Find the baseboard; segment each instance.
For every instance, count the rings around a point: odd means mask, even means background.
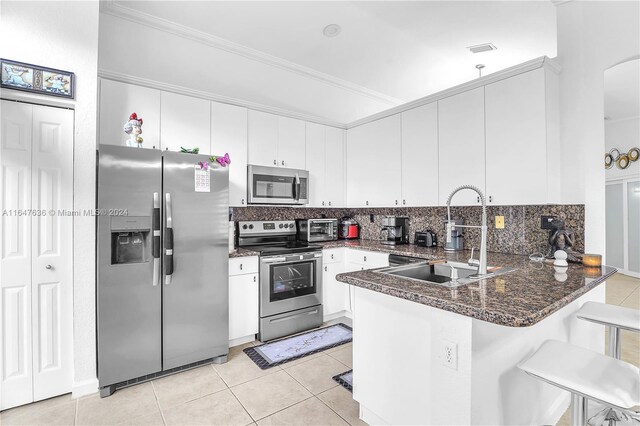
[[[369,425],[375,426],[380,425],[388,425],[389,423],[385,421],[372,411],[361,405],[360,406],[359,418],[363,421]]]
[[[251,335],[247,336],[230,340],[229,341],[229,348],[241,345],[247,343],[252,342],[256,340],[256,336],[254,335]]]
[[[78,382],[74,382],[72,386],[72,398],[77,398],[99,392],[98,391],[98,386],[99,386],[97,378],[92,378],[94,379],[90,379]]]
[[[351,314],[344,310],[339,312],[323,316],[323,322],[327,322],[343,317],[350,317],[346,314]]]

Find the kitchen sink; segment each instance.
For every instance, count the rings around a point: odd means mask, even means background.
[[[443,286],[453,288],[468,284],[482,279],[489,278],[507,273],[517,269],[509,267],[488,267],[489,274],[483,275],[477,275],[477,267],[460,262],[443,262],[433,264],[422,263],[399,266],[387,268],[376,271],[385,274],[398,276],[430,284],[434,284]]]

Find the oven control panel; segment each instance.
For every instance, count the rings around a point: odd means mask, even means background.
[[[239,221],[238,226],[239,236],[260,235],[285,235],[296,234],[297,231],[295,221],[290,221]]]

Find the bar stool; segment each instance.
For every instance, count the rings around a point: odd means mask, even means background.
[[[571,403],[572,407],[571,416],[571,425],[576,426],[585,426],[587,421],[587,400],[593,400],[608,407],[625,411],[640,403],[640,369],[628,363],[576,346],[567,343],[554,340],[546,340],[532,356],[517,366],[531,376],[568,391],[572,394]]]
[[[586,302],[576,314],[577,318],[607,326],[609,336],[608,340],[609,356],[619,360],[621,356],[620,348],[621,346],[620,330],[628,330],[634,332],[640,332],[640,310],[633,309],[619,306],[595,302]],[[619,412],[610,408],[605,408],[589,419],[588,424],[592,426],[625,425],[633,425],[640,426],[640,417],[637,413]]]

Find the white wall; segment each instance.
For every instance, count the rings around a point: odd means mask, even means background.
[[[568,203],[585,203],[585,248],[586,252],[605,253],[605,173],[603,165],[604,139],[604,72],[607,68],[640,55],[640,3],[619,1],[572,1],[557,5],[558,45],[558,61],[562,67],[560,82],[561,139],[563,164],[563,200]]]
[[[95,177],[97,101],[97,57],[99,5],[97,1],[56,1],[26,2],[2,2],[0,13],[0,57],[74,72],[76,76],[76,99],[72,104],[75,110],[74,181],[74,209],[95,209]],[[74,222],[74,390],[75,394],[96,391],[95,316],[95,220],[91,217],[75,217]],[[37,96],[24,96],[33,102],[50,103],[52,98]],[[4,91],[2,96],[8,96],[10,91]]]
[[[632,147],[636,147],[640,148],[640,117],[631,117],[633,118],[621,119],[609,122],[605,122],[605,153],[614,148],[618,149],[622,153],[627,153]],[[640,177],[640,160],[630,164],[627,169],[621,170],[615,165],[605,171],[606,180],[634,177]]]

